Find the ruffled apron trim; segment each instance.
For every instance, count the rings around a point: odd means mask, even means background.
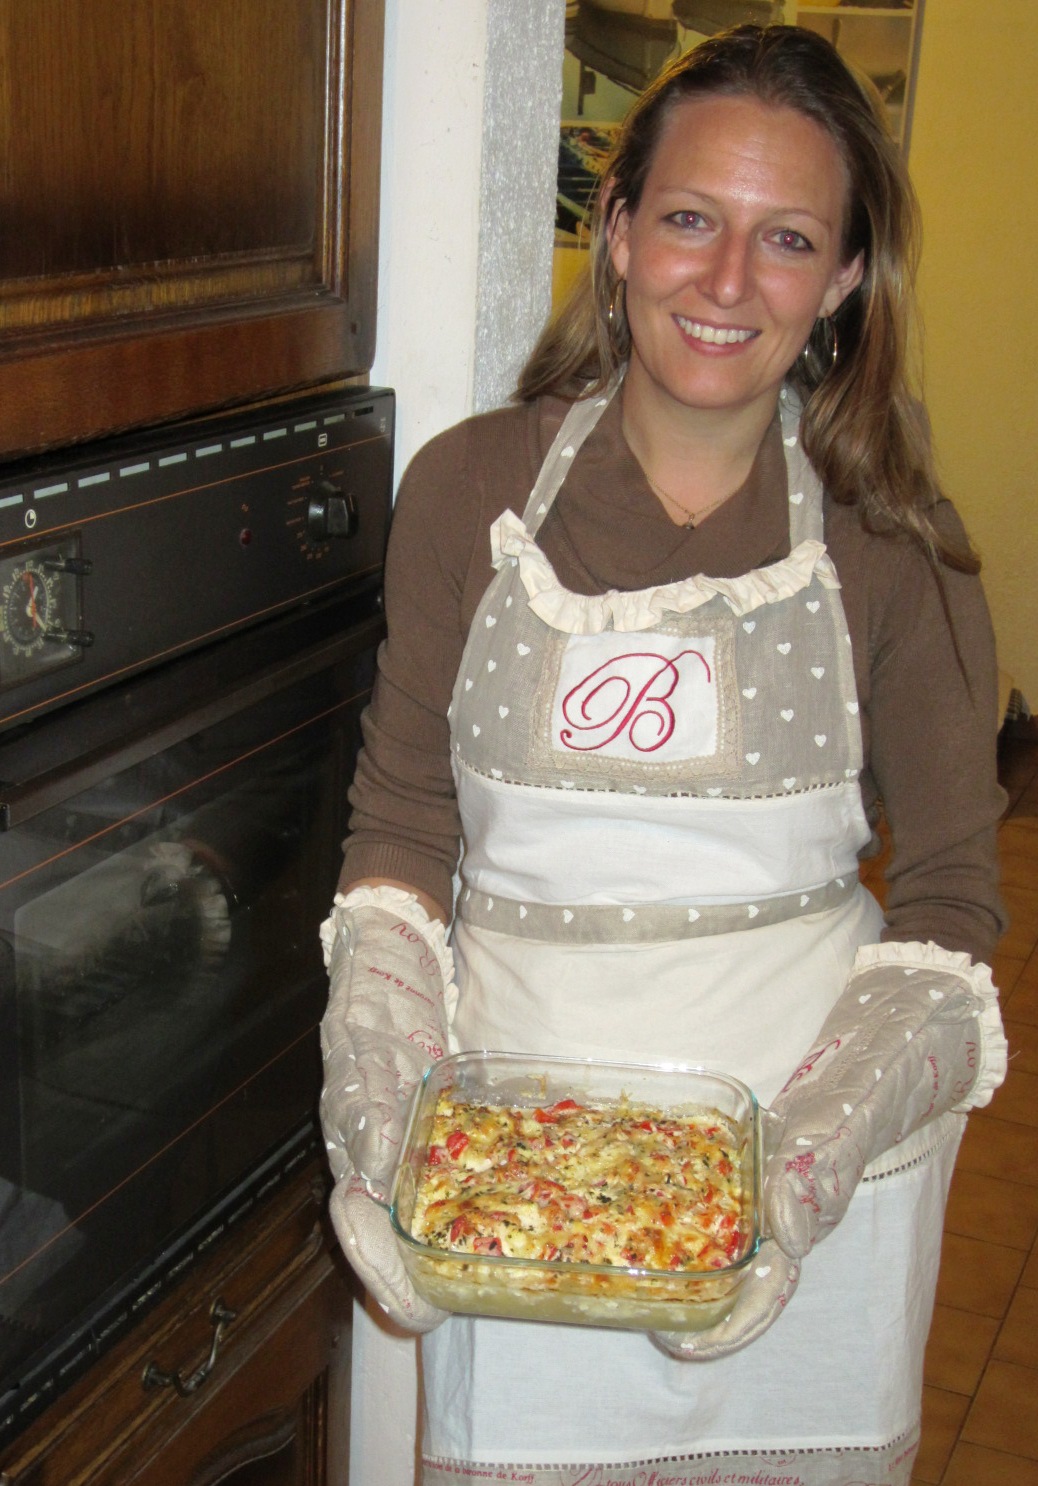
[[[515,562],[532,611],[551,628],[572,635],[598,634],[610,629],[617,632],[643,632],[661,623],[666,615],[690,613],[719,595],[737,617],[764,606],[785,600],[804,590],[816,575],[823,588],[839,589],[841,582],[822,542],[810,538],[797,545],[789,556],[769,566],[738,577],[720,579],[699,574],[677,582],[631,592],[611,590],[601,595],[577,595],[561,585],[549,560],[545,557],[522,521],[507,509],[491,528],[492,561],[498,570]]]
[[[434,954],[444,984],[444,1006],[448,1022],[455,1014],[459,993],[456,981],[453,953],[446,939],[446,928],[440,920],[431,918],[418,901],[415,893],[386,884],[374,886],[362,885],[352,888],[346,895],[336,891],[332,906],[351,909],[368,907],[386,910],[400,917],[420,934]],[[320,938],[325,966],[327,970],[336,934],[335,919],[331,915],[320,925]]]
[[[1008,1044],[1004,1033],[997,990],[993,982],[991,968],[983,962],[974,962],[967,953],[949,951],[933,943],[887,941],[882,943],[861,946],[858,950],[852,973],[877,966],[892,965],[903,967],[906,974],[935,969],[958,974],[979,1002],[977,1017],[979,1031],[978,1072],[967,1099],[954,1108],[961,1113],[989,1104],[994,1093],[1005,1080],[1008,1064]]]
[[[636,905],[543,904],[490,895],[467,886],[460,895],[458,913],[471,927],[504,933],[511,937],[565,945],[594,944],[650,944],[732,932],[775,924],[803,915],[827,911],[844,903],[856,889],[857,880],[838,877],[824,884],[751,902],[688,905],[651,903]]]

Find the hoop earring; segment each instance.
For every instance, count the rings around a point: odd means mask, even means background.
[[[824,354],[820,348],[815,352],[815,334],[821,326],[820,339],[827,342],[831,334],[832,342],[830,355],[831,361],[830,367],[825,370],[830,370],[836,365],[839,349],[838,332],[832,316],[819,316],[812,330],[812,334],[807,343],[800,354],[804,361],[809,364],[813,351],[821,359]]]
[[[609,304],[607,321],[609,334],[611,339],[617,338],[621,329],[621,313],[622,301],[625,296],[625,280],[619,278],[612,293]]]

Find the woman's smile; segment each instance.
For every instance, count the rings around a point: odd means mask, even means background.
[[[697,320],[690,320],[683,316],[675,314],[674,318],[680,330],[692,341],[702,346],[722,347],[743,345],[757,336],[759,332],[753,329],[712,324]]]

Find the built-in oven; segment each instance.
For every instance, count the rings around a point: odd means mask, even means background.
[[[379,587],[391,496],[393,395],[364,388],[288,404],[0,472],[0,1319],[0,1442],[16,1433],[94,1361],[212,1243],[319,1147],[315,1114],[320,1078],[317,1027],[327,992],[316,931],[334,890],[346,820],[346,795],[383,628]]]

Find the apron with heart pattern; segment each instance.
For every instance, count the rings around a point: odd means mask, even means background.
[[[451,702],[452,759],[465,841],[453,942],[460,996],[451,1034],[456,1047],[643,1062],[681,1061],[734,1073],[766,1103],[779,1091],[843,989],[858,945],[879,939],[880,910],[858,881],[858,852],[869,838],[858,781],[863,755],[851,651],[836,572],[823,544],[821,487],[799,444],[797,410],[784,396],[780,412],[789,475],[790,556],[734,579],[691,578],[640,592],[579,596],[560,586],[535,537],[581,446],[610,397],[575,403],[547,457],[521,521],[506,510],[491,532],[496,573],[473,621]],[[748,1349],[721,1361],[692,1363],[667,1358],[641,1333],[456,1317],[421,1341],[426,1418],[423,1479],[429,1486],[482,1477],[552,1486],[773,1480],[798,1486],[907,1481],[918,1427],[922,1356],[937,1270],[943,1204],[962,1121],[938,1122],[868,1172],[844,1222],[807,1261],[799,1290],[778,1323]]]

